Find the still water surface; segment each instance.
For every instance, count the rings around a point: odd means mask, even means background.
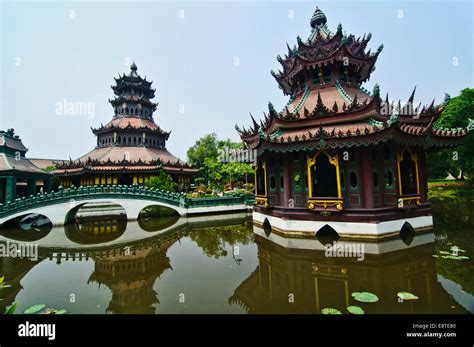
[[[195,220],[147,218],[138,222],[126,222],[103,220],[51,228],[42,234],[37,232],[30,241],[40,245],[40,258],[36,260],[2,257],[0,272],[12,287],[0,290],[0,313],[13,302],[18,301],[17,313],[35,304],[42,304],[55,309],[65,309],[69,313],[319,313],[324,308],[335,308],[344,313],[347,306],[358,305],[368,313],[474,313],[474,264],[471,259],[459,260],[443,258],[441,253],[456,245],[468,256],[472,255],[474,240],[469,223],[456,226],[449,222],[449,216],[445,215],[439,218],[444,224],[435,228],[434,242],[422,242],[417,246],[418,236],[409,245],[398,243],[397,249],[384,254],[374,255],[366,254],[363,261],[352,258],[328,258],[323,250],[314,250],[314,241],[308,242],[308,249],[287,249],[267,239],[261,229],[255,228],[247,217],[235,215],[199,218]],[[359,303],[352,298],[351,292],[372,292],[380,298],[377,303]],[[399,302],[396,294],[400,291],[408,291],[420,297],[416,302]],[[1,241],[18,240],[21,230],[2,232]]]

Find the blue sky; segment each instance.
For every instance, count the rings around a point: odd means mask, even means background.
[[[286,41],[293,47],[299,34],[305,40],[310,32],[309,20],[317,5],[326,13],[329,28],[334,32],[339,22],[345,31],[360,36],[371,31],[372,39],[368,46],[374,51],[383,42],[384,47],[371,78],[365,87],[369,89],[379,82],[383,96],[387,91],[391,99],[406,99],[417,84],[417,100],[428,104],[434,98],[441,102],[445,92],[455,96],[462,88],[474,86],[473,55],[474,51],[473,26],[474,10],[472,1],[291,1],[135,2],[24,2],[2,1],[0,54],[1,72],[1,100],[0,129],[14,128],[30,151],[28,156],[58,159],[78,157],[95,147],[95,137],[89,129],[107,123],[113,115],[108,99],[114,97],[110,87],[119,73],[129,73],[128,61],[135,61],[141,75],[154,82],[158,106],[154,119],[163,129],[172,131],[168,144],[168,150],[184,159],[189,146],[206,133],[216,132],[219,136],[239,140],[233,125],[250,125],[249,112],[260,119],[270,99],[279,110],[287,102],[270,73],[271,68],[278,69],[277,55],[286,53]],[[56,104],[64,100],[95,103],[95,117],[57,115]],[[240,65],[234,64],[237,57]]]

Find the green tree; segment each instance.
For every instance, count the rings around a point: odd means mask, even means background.
[[[159,171],[161,172],[157,175],[152,177],[145,185],[147,188],[154,189],[158,189],[168,191],[175,191],[177,187],[177,185],[173,180],[171,176],[163,171]]]
[[[187,152],[188,161],[189,163],[198,167],[203,167],[205,159],[209,158],[213,158],[217,160],[218,154],[218,139],[216,134],[212,133],[204,136],[200,139],[196,141],[195,145],[189,148]]]
[[[233,149],[243,149],[243,143],[235,142],[229,139],[220,140],[215,133],[204,136],[196,142],[193,146],[189,148],[187,154],[189,162],[201,169],[199,174],[195,181],[196,182],[204,183],[214,188],[222,189],[225,183],[240,186],[246,179],[251,182],[253,171],[251,165],[247,163],[225,162],[222,157],[226,150]]]
[[[465,175],[472,178],[474,173],[474,157],[472,154],[474,150],[474,137],[470,133],[462,144],[454,148],[442,150],[428,155],[428,165],[431,178],[443,178],[449,173],[456,178],[460,175],[460,179],[464,179]],[[468,126],[470,119],[474,117],[474,88],[467,88],[461,91],[460,95],[450,99],[438,121],[436,122],[436,126],[448,128],[464,128]]]

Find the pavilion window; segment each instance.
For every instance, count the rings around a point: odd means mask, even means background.
[[[132,140],[130,136],[129,135],[128,142],[130,145],[132,142]]]
[[[301,172],[295,172],[294,177],[294,191],[297,192],[301,192],[302,188],[302,179],[300,173]]]
[[[385,173],[385,188],[388,190],[393,190],[394,188],[394,177],[392,168],[386,168]]]
[[[280,173],[280,192],[284,192],[284,174],[282,173]]]
[[[276,179],[274,174],[270,174],[270,181],[269,179],[270,185],[270,190],[271,192],[275,192],[276,190]]]
[[[377,171],[373,171],[373,176],[372,174],[373,182],[373,189],[377,191],[378,191],[379,187],[378,178],[378,173]]]
[[[358,177],[356,171],[351,171],[349,175],[349,181],[351,190],[358,190]]]

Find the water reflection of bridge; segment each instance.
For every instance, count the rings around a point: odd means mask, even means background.
[[[380,255],[366,254],[364,261],[359,261],[355,258],[329,258],[321,251],[285,248],[262,237],[257,235],[256,240],[258,248],[258,267],[236,289],[228,303],[241,306],[249,313],[318,313],[324,308],[334,308],[346,313],[346,307],[352,305],[361,306],[368,313],[466,313],[465,309],[460,306],[439,284],[434,260],[432,256],[432,243],[404,249]],[[351,297],[351,292],[370,291],[379,297],[379,302],[372,304],[360,304]],[[417,302],[398,303],[397,296],[398,291],[409,291],[420,297]]]
[[[55,261],[58,265],[64,262],[93,261],[94,269],[88,279],[87,284],[93,284],[104,285],[110,289],[112,296],[106,311],[112,313],[154,313],[156,309],[153,305],[159,304],[158,293],[152,288],[161,275],[172,268],[167,252],[172,245],[191,232],[203,228],[216,228],[239,225],[249,222],[245,213],[229,216],[204,216],[185,219],[186,223],[179,223],[163,233],[159,230],[149,231],[141,230],[144,234],[148,233],[147,238],[124,243],[119,241],[105,246],[81,244],[69,244],[66,248],[51,247],[39,248],[39,261],[33,261],[23,258],[0,258],[0,274],[4,274],[11,287],[0,290],[0,313],[5,312],[6,308],[14,302],[18,294],[23,288],[20,282],[36,265],[43,261]],[[107,220],[103,220],[104,227],[111,223]],[[133,221],[134,226],[138,227],[138,223]]]

